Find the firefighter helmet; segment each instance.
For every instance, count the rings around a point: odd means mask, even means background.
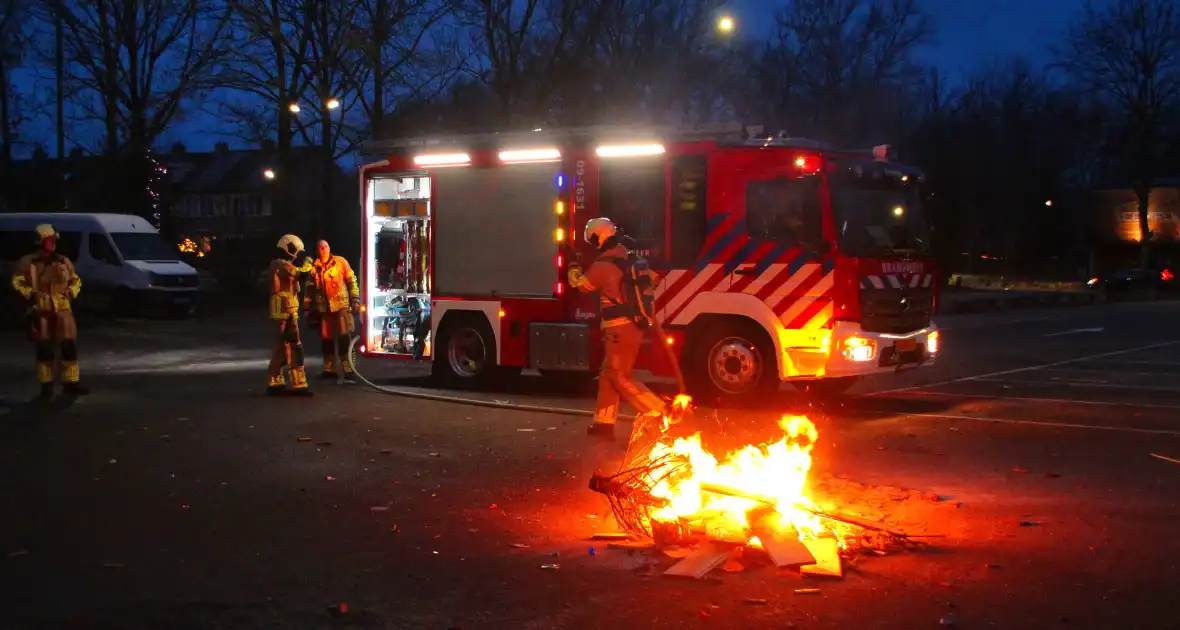
[[[278,242],[277,247],[292,256],[297,254],[305,249],[303,241],[297,236],[291,234],[287,234],[280,238]]]
[[[604,218],[592,218],[586,224],[584,234],[584,240],[597,249],[604,249],[608,241],[618,234],[618,228],[610,219]]]
[[[35,227],[36,243],[39,244],[50,238],[55,238],[59,235],[51,224],[42,224]]]

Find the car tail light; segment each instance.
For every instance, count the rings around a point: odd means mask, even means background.
[[[1171,281],[1175,276],[1169,269],[1165,269],[1161,272],[1160,277],[1161,281]]]

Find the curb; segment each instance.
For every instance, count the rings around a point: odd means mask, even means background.
[[[1018,294],[1014,295],[997,292],[1001,295],[967,296],[945,296],[939,307],[939,312],[950,314],[978,313],[1039,308],[1046,308],[1065,305],[1087,305],[1107,302],[1107,295],[1097,292],[1072,292],[1068,293],[1048,292],[1029,294]]]

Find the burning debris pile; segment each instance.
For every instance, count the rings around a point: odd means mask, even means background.
[[[799,567],[802,574],[842,577],[845,559],[864,554],[882,554],[912,545],[911,537],[856,517],[824,511],[808,496],[808,476],[812,461],[811,453],[818,436],[815,426],[804,416],[785,416],[778,422],[784,437],[763,446],[747,445],[719,459],[705,449],[699,433],[686,437],[669,436],[670,418],[665,418],[654,439],[639,447],[643,437],[632,443],[620,472],[611,476],[593,476],[590,488],[607,496],[616,519],[628,539],[646,540],[669,556],[683,558],[664,574],[700,578],[714,569],[726,565],[748,549],[762,550],[776,567]],[[676,413],[681,414],[688,408],[687,397],[676,399]]]

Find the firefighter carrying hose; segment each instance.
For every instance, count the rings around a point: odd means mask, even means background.
[[[288,234],[279,239],[277,257],[270,263],[269,272],[271,286],[270,317],[276,328],[273,352],[268,368],[268,395],[281,395],[289,392],[301,396],[311,396],[304,368],[303,346],[301,342],[298,319],[300,300],[301,277],[314,271],[300,237]],[[287,390],[283,369],[286,365],[289,371],[291,390]]]
[[[655,276],[643,258],[631,252],[621,243],[619,229],[607,218],[593,218],[586,223],[584,238],[597,252],[597,259],[584,271],[576,261],[569,266],[568,277],[571,286],[581,291],[599,293],[604,354],[600,375],[594,421],[587,433],[591,436],[612,442],[621,398],[637,410],[641,416],[661,416],[667,411],[663,400],[631,376],[646,331],[652,322],[652,299]],[[643,423],[637,418],[634,426],[637,431]]]
[[[79,384],[80,374],[77,362],[77,329],[72,310],[72,303],[80,294],[81,282],[70,259],[56,252],[58,233],[51,225],[43,224],[35,227],[35,239],[40,251],[22,257],[17,264],[11,284],[29,304],[29,336],[34,345],[36,358],[36,378],[40,385],[40,399],[47,400],[53,397],[56,355],[60,354],[59,375],[64,395],[73,396],[88,394],[88,390]]]
[[[351,364],[342,358],[347,356],[352,334],[355,328],[354,313],[359,311],[360,301],[357,279],[346,258],[333,255],[328,242],[321,240],[318,244],[318,257],[315,261],[304,304],[310,326],[319,326],[323,361],[322,378],[335,378],[341,376],[348,381],[354,381]]]

